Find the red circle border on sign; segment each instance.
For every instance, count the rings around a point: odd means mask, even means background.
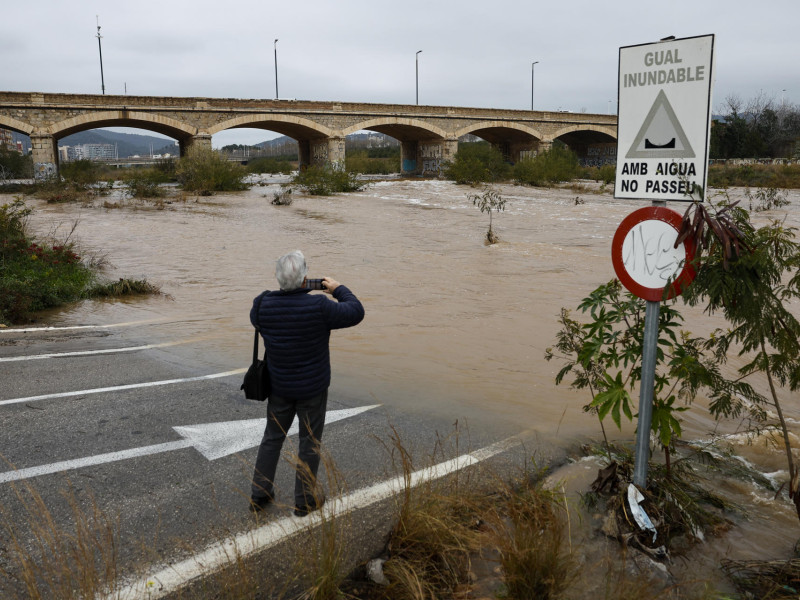
[[[686,259],[682,270],[672,283],[666,296],[664,287],[658,288],[650,288],[637,283],[625,270],[622,257],[622,249],[624,241],[631,229],[644,221],[655,220],[665,222],[679,232],[681,227],[682,217],[678,212],[664,207],[653,206],[639,209],[627,216],[622,222],[615,233],[612,243],[612,261],[616,275],[625,288],[638,297],[648,301],[659,301],[673,298],[681,294],[695,278],[696,274],[694,263],[696,252],[696,245],[693,239],[687,238],[683,243],[685,249]]]

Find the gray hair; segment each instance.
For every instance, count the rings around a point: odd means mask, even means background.
[[[305,258],[301,251],[297,250],[286,254],[278,259],[276,265],[276,278],[280,286],[280,290],[291,291],[300,288],[307,274],[307,266]]]

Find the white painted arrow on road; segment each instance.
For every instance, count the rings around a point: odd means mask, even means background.
[[[0,483],[22,480],[45,474],[54,473],[176,450],[193,447],[209,460],[214,460],[259,445],[263,436],[265,425],[265,418],[172,427],[183,439],[171,442],[136,448],[10,471],[0,473]],[[347,409],[328,411],[326,415],[326,424],[352,417],[381,405],[371,405]],[[297,418],[286,434],[291,436],[299,431]]]

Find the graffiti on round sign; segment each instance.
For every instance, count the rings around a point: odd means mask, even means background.
[[[626,271],[636,283],[648,288],[664,287],[666,283],[675,277],[683,267],[686,256],[684,245],[674,248],[678,233],[671,225],[659,220],[648,220],[640,223],[630,230],[624,240],[622,248],[622,260]]]
[[[612,243],[612,260],[615,272],[621,283],[633,294],[648,301],[661,301],[665,296],[670,298],[680,294],[695,278],[694,261],[696,247],[694,242],[687,238],[675,248],[682,221],[680,214],[665,207],[652,206],[639,209],[627,216],[616,231]]]

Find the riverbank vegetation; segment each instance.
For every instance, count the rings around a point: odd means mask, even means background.
[[[477,142],[473,143],[461,143],[452,162],[447,165],[444,171],[445,177],[459,184],[473,185],[508,180],[511,170],[511,166],[505,162],[503,157],[499,150],[486,142]]]
[[[60,242],[39,240],[29,232],[28,219],[32,210],[18,197],[11,203],[0,206],[0,323],[13,324],[26,322],[37,311],[88,298],[99,297],[116,297],[137,294],[150,294],[159,293],[158,288],[144,280],[121,279],[115,282],[107,282],[100,277],[102,264],[100,259],[80,255],[76,245],[72,239],[74,227]]]
[[[260,157],[249,160],[246,168],[249,173],[258,174],[283,174],[287,175],[297,169],[296,164],[296,157],[286,156],[280,156],[276,157]]]
[[[33,164],[32,157],[9,149],[0,144],[0,183],[8,179],[23,179],[33,177]]]
[[[577,155],[564,145],[556,143],[550,149],[531,157],[527,157],[512,165],[506,161],[498,149],[485,142],[461,143],[453,161],[444,170],[445,177],[459,184],[475,185],[505,181],[512,181],[519,185],[544,186],[573,181],[578,178],[601,179],[605,184],[614,180],[614,171],[611,166],[585,168],[580,166]]]
[[[739,187],[770,187],[788,189],[800,189],[800,164],[756,164],[710,164],[708,174],[708,186],[716,188]]]
[[[400,146],[388,146],[365,149],[359,149],[346,152],[345,167],[347,171],[362,174],[387,174],[398,173],[401,171],[400,156]]]
[[[244,179],[247,173],[245,168],[241,164],[227,160],[212,148],[191,147],[186,154],[179,159],[175,168],[175,173],[184,190],[197,193],[201,195],[211,195],[216,192],[231,191],[239,191],[249,188]]]
[[[290,185],[298,188],[311,195],[328,196],[334,194],[360,191],[366,188],[368,183],[359,179],[356,173],[328,166],[312,165],[298,172],[292,180]]]
[[[800,107],[784,101],[779,102],[763,93],[745,102],[739,96],[730,95],[725,99],[722,110],[723,118],[712,120],[709,155],[713,159],[743,158],[743,159],[800,157]]]

